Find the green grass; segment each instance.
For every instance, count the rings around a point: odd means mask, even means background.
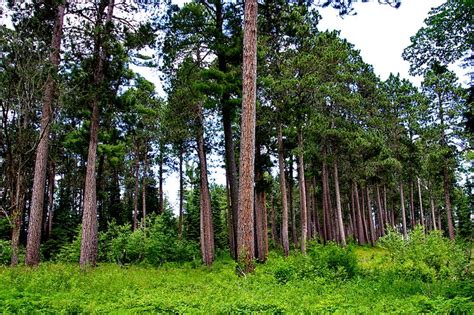
[[[210,268],[190,264],[180,265],[168,264],[158,268],[139,266],[122,267],[112,264],[101,264],[97,268],[82,272],[76,264],[42,264],[38,269],[0,267],[0,313],[60,312],[73,313],[87,312],[110,313],[166,312],[177,313],[214,313],[247,312],[282,313],[292,312],[379,313],[385,312],[406,313],[433,312],[474,313],[472,281],[439,281],[428,283],[417,280],[409,280],[382,272],[391,266],[383,249],[355,248],[359,263],[359,270],[356,276],[350,279],[330,279],[316,276],[309,279],[292,279],[281,285],[274,276],[275,267],[285,261],[273,253],[267,264],[257,266],[255,274],[244,277],[235,276],[235,263],[227,258],[220,259]]]

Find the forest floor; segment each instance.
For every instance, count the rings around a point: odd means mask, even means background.
[[[473,283],[469,280],[445,281],[437,280],[428,282],[407,277],[395,277],[383,272],[387,264],[386,254],[379,248],[356,247],[355,251],[358,261],[358,272],[351,278],[332,278],[315,276],[307,278],[285,277],[285,261],[275,253],[271,253],[268,263],[258,265],[254,274],[238,277],[235,271],[236,265],[230,258],[220,257],[210,269],[196,263],[176,264],[166,264],[159,268],[140,266],[121,266],[113,264],[101,264],[95,269],[84,271],[74,264],[45,263],[35,270],[24,267],[0,267],[0,313],[60,312],[73,313],[90,312],[111,313],[162,312],[179,313],[214,313],[249,312],[280,313],[284,312],[389,313],[402,313],[440,312],[445,313],[474,313]]]

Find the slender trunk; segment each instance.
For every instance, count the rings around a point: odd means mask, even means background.
[[[450,239],[453,240],[455,239],[453,220],[451,207],[450,192],[450,187],[448,169],[446,165],[444,168],[444,179],[443,183],[445,199],[445,206],[446,210],[447,218],[448,231]]]
[[[95,267],[98,253],[98,240],[97,235],[98,231],[97,224],[96,174],[95,168],[96,166],[97,149],[99,126],[99,95],[95,95],[92,104],[92,111],[90,123],[90,135],[85,183],[84,194],[84,206],[82,222],[82,233],[80,262],[81,268],[90,265]],[[94,45],[94,54],[96,59],[98,59],[94,75],[94,82],[96,86],[102,85],[104,77],[104,65],[106,58],[102,42],[101,34],[97,34]],[[107,7],[107,13],[105,24],[106,26],[111,22],[114,8],[114,0],[110,0]]]
[[[240,168],[238,207],[238,227],[237,248],[238,260],[244,264],[244,272],[250,272],[254,270],[253,260],[254,256],[254,188],[255,137],[256,117],[256,87],[257,65],[257,23],[258,5],[256,0],[245,0],[243,52],[242,100],[241,136],[240,159]]]
[[[287,198],[286,183],[284,153],[284,149],[282,131],[282,127],[281,122],[278,126],[278,154],[279,170],[280,174],[279,178],[280,180],[280,191],[282,202],[282,221],[281,238],[285,257],[289,255],[289,249],[288,226],[288,205]]]
[[[319,218],[318,211],[317,196],[316,179],[317,178],[313,177],[313,188],[314,186],[313,197],[314,214],[315,222],[315,232],[314,237],[317,234],[321,235],[320,219]]]
[[[333,162],[334,172],[335,193],[336,195],[336,206],[337,214],[336,216],[338,221],[340,241],[342,246],[346,246],[346,238],[344,229],[343,218],[340,193],[339,182],[338,169],[337,158],[335,158]]]
[[[405,207],[404,193],[403,188],[403,184],[401,180],[400,183],[400,195],[401,201],[402,219],[402,224],[404,239],[406,240],[408,239],[407,230],[406,218]]]
[[[164,149],[163,145],[160,145],[159,162],[159,207],[158,212],[159,214],[163,214],[164,210],[164,197],[163,184],[164,180],[163,169],[163,153]]]
[[[390,222],[390,218],[389,211],[387,207],[387,198],[386,187],[387,186],[383,185],[383,206],[385,218],[385,223],[387,226]],[[393,227],[393,223],[392,221],[392,225]],[[385,228],[386,226],[382,227]],[[393,212],[393,209],[392,210]]]
[[[413,182],[414,181],[410,180],[410,222],[412,230],[415,227],[416,223],[415,217],[414,202],[414,191]]]
[[[137,150],[135,153],[135,168],[134,166],[135,174],[134,173],[135,180],[134,191],[133,202],[134,206],[133,217],[133,230],[136,230],[138,226],[138,205],[139,185],[139,161],[138,148],[138,144],[137,146]]]
[[[303,254],[306,254],[306,244],[308,229],[308,217],[307,213],[306,190],[305,183],[304,164],[303,141],[301,127],[298,133],[298,144],[299,148],[298,161],[298,169],[300,197],[300,201],[301,235],[301,250]]]
[[[209,266],[213,263],[214,257],[214,241],[211,206],[210,193],[208,184],[207,165],[204,138],[204,122],[201,104],[198,104],[198,131],[197,136],[198,154],[200,169],[200,237],[202,258],[205,265]]]
[[[266,251],[265,246],[264,234],[266,233],[266,228],[264,224],[265,200],[265,194],[262,188],[263,180],[263,173],[260,167],[260,165],[256,165],[255,170],[255,214],[255,236],[256,252],[258,261],[262,262],[266,261],[267,255]],[[258,143],[255,152],[256,156],[255,157],[257,161],[260,160],[260,147]]]
[[[179,156],[179,185],[180,189],[179,196],[179,209],[178,230],[178,234],[180,240],[182,237],[183,225],[183,221],[184,199],[184,188],[183,167],[183,161],[184,149],[182,143],[181,146]]]
[[[51,169],[49,179],[49,183],[48,204],[48,219],[47,238],[49,239],[51,236],[52,226],[53,222],[54,206],[54,201],[55,179],[55,164],[53,161],[51,164]]]
[[[435,212],[435,205],[434,200],[432,196],[431,191],[429,197],[430,198],[431,216],[432,223],[432,227],[435,231],[437,228]]]
[[[12,251],[11,262],[11,266],[17,266],[19,262],[19,255],[20,237],[25,197],[23,183],[23,177],[21,171],[22,159],[20,158],[18,162],[18,168],[16,176],[15,194],[15,198],[13,200],[14,204],[12,205],[14,209],[11,216],[13,225],[12,232],[12,240],[11,245]]]
[[[293,179],[294,181],[293,174],[293,156],[294,155],[290,154],[289,159],[288,180],[288,192],[289,194],[288,198],[289,208],[291,220],[291,224],[292,238],[293,243],[297,248],[298,244],[297,232],[296,223],[296,215],[293,203]]]
[[[273,192],[270,196],[271,210],[270,216],[271,230],[271,235],[273,244],[275,245],[278,243],[277,238],[276,219],[274,203],[274,195]]]
[[[369,186],[366,187],[367,199],[368,221],[369,223],[370,239],[371,245],[374,246],[375,244],[376,237],[375,236],[374,222],[373,218],[372,203]]]
[[[307,216],[307,222],[308,220],[307,227],[307,239],[311,239],[314,234],[314,217],[313,206],[312,202],[313,200],[311,196],[312,192],[311,191],[311,181],[306,178],[305,177],[306,198],[307,212],[306,210]]]
[[[144,161],[143,168],[142,189],[142,224],[144,228],[145,226],[145,221],[147,213],[146,195],[147,183],[148,163],[148,147],[145,140]]]
[[[377,230],[379,231],[378,236],[381,236],[385,234],[384,231],[385,224],[384,220],[385,216],[384,213],[386,210],[382,207],[382,203],[380,193],[379,185],[376,185],[376,198],[378,213],[377,218],[378,216],[378,225]]]
[[[364,232],[364,236],[367,242],[371,241],[370,240],[370,237],[367,224],[368,224],[367,220],[366,211],[366,204],[365,202],[366,196],[364,193],[364,189],[361,185],[361,193],[360,191],[361,197],[361,211],[363,228]]]
[[[420,178],[417,178],[418,190],[419,203],[420,213],[420,222],[423,227],[425,227],[425,221],[424,217],[423,204],[421,188],[421,182]]]
[[[56,90],[55,83],[54,74],[49,73],[46,81],[43,99],[42,113],[40,131],[40,136],[36,152],[35,168],[34,173],[33,187],[27,239],[27,246],[25,262],[28,266],[33,266],[38,265],[40,258],[39,252],[40,248],[41,230],[43,211],[45,185],[47,168],[49,135],[53,112],[52,108]],[[51,72],[57,72],[60,56],[60,51],[65,5],[62,4],[57,7],[56,18],[52,38],[49,60],[52,66]]]

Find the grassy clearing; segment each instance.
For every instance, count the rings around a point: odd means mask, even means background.
[[[62,312],[104,312],[123,313],[150,312],[194,313],[259,312],[277,313],[282,312],[360,312],[369,313],[392,312],[408,313],[419,312],[439,312],[474,313],[473,282],[468,280],[424,282],[416,279],[406,279],[383,271],[389,263],[386,253],[380,248],[359,248],[355,250],[359,264],[357,274],[350,279],[338,277],[332,278],[315,276],[308,278],[290,278],[284,284],[275,277],[276,271],[284,264],[294,264],[302,257],[297,255],[285,260],[273,253],[267,264],[259,265],[255,273],[244,278],[235,276],[235,263],[227,258],[220,258],[211,269],[191,263],[182,265],[166,264],[159,268],[140,266],[120,266],[112,264],[102,264],[96,269],[81,271],[76,264],[42,264],[36,271],[24,267],[12,268],[6,267],[0,268],[0,313],[41,311]]]

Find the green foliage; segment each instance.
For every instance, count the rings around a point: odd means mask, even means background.
[[[389,253],[391,260],[394,264],[393,271],[398,275],[427,282],[446,279],[454,280],[462,278],[465,274],[468,261],[468,256],[464,249],[459,245],[442,236],[441,232],[437,230],[426,233],[421,226],[417,226],[414,230],[409,233],[407,241],[403,239],[403,235],[391,229],[388,230],[387,235],[379,239],[378,245],[386,249]]]
[[[316,242],[309,242],[308,247],[307,256],[300,255],[292,256],[286,259],[285,258],[277,259],[277,263],[274,268],[273,274],[278,283],[284,284],[291,280],[312,279],[337,279],[341,280],[345,279],[349,279],[355,276],[357,271],[357,259],[351,247],[343,248],[334,243],[323,245]]]
[[[10,264],[12,252],[10,241],[1,240],[0,238],[0,265],[6,265]]]
[[[133,232],[130,225],[118,225],[114,222],[110,223],[107,231],[99,233],[99,261],[117,263],[121,265],[130,264],[143,264],[157,266],[167,262],[180,262],[193,261],[199,257],[199,251],[197,243],[185,240],[179,240],[177,236],[176,231],[171,228],[170,215],[166,214],[159,216],[151,216],[147,218],[145,227],[141,227]],[[60,262],[78,262],[80,254],[81,231],[79,230],[78,236],[70,243],[62,247],[60,252],[55,259]]]
[[[138,313],[142,312],[167,313],[302,313],[462,313],[468,314],[474,312],[474,304],[472,300],[473,282],[466,279],[454,281],[448,280],[426,283],[419,280],[402,277],[394,278],[364,276],[363,272],[357,272],[355,277],[348,279],[324,277],[299,278],[296,269],[303,265],[302,255],[291,256],[286,260],[275,253],[271,253],[267,264],[258,264],[254,274],[239,278],[235,273],[235,264],[229,257],[218,259],[212,267],[205,267],[190,263],[178,265],[166,263],[157,268],[148,266],[101,264],[95,269],[81,271],[77,264],[42,264],[36,269],[24,268],[0,268],[0,313]],[[387,252],[380,248],[358,248],[346,250],[357,256],[360,268],[379,268],[386,263],[382,258],[387,258]],[[279,281],[275,277],[275,271],[284,265],[294,273],[284,285],[278,285]],[[321,244],[312,248],[325,254],[340,251],[331,245],[326,250]],[[282,278],[286,277],[281,269]]]

